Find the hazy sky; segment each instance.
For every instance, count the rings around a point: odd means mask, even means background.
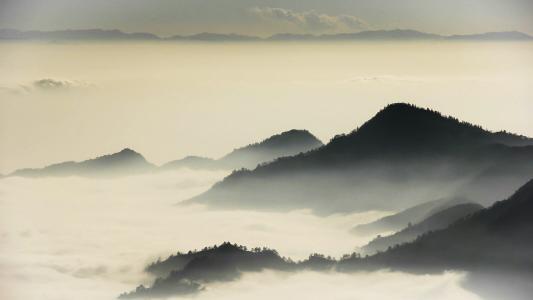
[[[289,129],[308,129],[325,142],[336,134],[349,132],[370,118],[388,103],[403,101],[435,109],[493,130],[504,130],[532,136],[533,43],[407,42],[403,43],[212,43],[22,43],[0,43],[0,174],[22,167],[37,167],[68,160],[81,160],[131,147],[144,155],[148,160],[159,164],[188,155],[219,157],[238,147],[252,143]]]
[[[0,27],[10,27],[20,29],[38,29],[45,30],[75,28],[96,28],[119,29],[127,31],[145,31],[164,35],[197,33],[206,31],[215,32],[265,35],[282,32],[315,33],[324,33],[358,31],[366,29],[378,29],[407,28],[444,34],[510,30],[517,30],[533,34],[533,0],[400,0],[396,1],[384,0],[248,0],[60,0],[0,0]]]

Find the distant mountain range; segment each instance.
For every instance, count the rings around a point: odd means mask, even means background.
[[[516,191],[512,196],[485,209],[476,204],[459,204],[434,215],[418,225],[425,233],[413,241],[392,246],[384,251],[370,256],[365,256],[355,253],[345,255],[338,260],[318,254],[312,254],[308,259],[298,262],[283,258],[274,250],[266,248],[256,248],[248,250],[246,247],[228,243],[224,243],[219,246],[173,255],[164,260],[159,260],[147,266],[146,271],[158,277],[151,286],[146,287],[142,285],[130,292],[122,294],[120,298],[162,298],[182,295],[195,294],[203,291],[206,284],[236,280],[244,273],[271,270],[287,272],[295,272],[304,270],[351,272],[385,269],[399,270],[424,274],[452,270],[462,270],[470,272],[475,276],[480,276],[479,272],[498,273],[520,279],[520,283],[505,292],[512,293],[513,299],[529,299],[533,290],[530,283],[533,276],[533,200],[533,178]],[[508,299],[503,293],[503,298],[497,296],[493,299]],[[406,235],[409,228],[399,233]],[[477,290],[487,290],[487,285]]]
[[[312,150],[322,146],[324,144],[307,130],[297,130],[293,129],[270,137],[260,142],[242,147],[234,150],[230,153],[219,159],[214,159],[194,156],[190,156],[179,160],[169,162],[162,166],[162,169],[175,169],[187,167],[193,169],[228,169],[255,168],[257,165],[271,161],[277,158],[294,155]]]
[[[119,30],[88,29],[74,30],[40,31],[22,31],[14,29],[0,29],[0,40],[112,40],[156,40],[179,41],[209,41],[218,42],[229,41],[238,42],[261,41],[323,41],[376,40],[448,40],[499,41],[532,41],[533,37],[524,33],[515,31],[491,32],[475,34],[457,35],[441,35],[421,32],[419,31],[402,29],[365,31],[353,33],[327,34],[320,35],[302,34],[294,34],[288,33],[276,34],[266,38],[235,34],[207,33],[208,32],[191,35],[177,35],[169,37],[162,37],[149,33],[126,33]]]
[[[19,169],[8,176],[34,177],[57,176],[82,176],[89,177],[108,176],[112,177],[137,174],[151,171],[157,167],[150,163],[140,154],[128,148],[113,154],[101,156],[96,158],[80,162],[70,161],[51,165],[44,168],[36,169]]]
[[[260,164],[268,162],[280,157],[289,156],[314,149],[323,145],[321,141],[306,130],[289,130],[272,136],[260,142],[236,149],[218,160],[195,156],[189,156],[183,159],[169,162],[159,167],[150,163],[140,154],[128,148],[116,153],[80,162],[69,161],[51,165],[43,168],[31,169],[19,169],[7,176],[35,177],[56,176],[83,176],[87,177],[104,176],[124,176],[156,171],[173,170],[182,168],[212,170],[219,169],[230,169],[253,168]]]
[[[0,39],[9,40],[159,40],[160,38],[154,34],[146,33],[126,33],[119,30],[88,29],[82,30],[68,30],[46,31],[23,31],[12,29],[0,29]]]
[[[429,199],[450,198],[465,198],[471,201],[489,205],[513,191],[523,182],[533,176],[533,139],[504,132],[490,132],[479,127],[430,110],[403,103],[396,103],[386,107],[359,128],[348,134],[335,136],[327,145],[303,154],[278,159],[270,163],[262,165],[253,170],[236,171],[204,193],[188,201],[222,207],[235,207],[253,209],[275,209],[284,210],[308,208],[319,214],[377,209],[386,210],[398,210],[425,202]]]

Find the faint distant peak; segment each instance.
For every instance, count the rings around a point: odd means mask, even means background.
[[[207,41],[256,41],[261,39],[259,37],[244,35],[237,34],[233,33],[228,34],[214,33],[205,32],[186,36],[176,35],[169,38],[169,39],[174,40],[186,40]]]
[[[533,40],[533,37],[525,33],[517,31],[504,31],[500,32],[489,32],[476,34],[456,35],[452,35],[447,37],[448,39],[463,40]]]
[[[38,30],[24,31],[13,29],[0,29],[0,39],[23,40],[157,40],[161,38],[151,33],[140,32],[128,33],[115,29],[110,30],[102,29],[72,29],[49,31],[42,31]]]

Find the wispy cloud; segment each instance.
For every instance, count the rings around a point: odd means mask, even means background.
[[[254,7],[249,10],[250,14],[268,22],[279,23],[290,26],[303,31],[314,32],[332,32],[355,31],[369,29],[370,27],[367,22],[357,17],[350,15],[330,15],[317,12],[313,10],[298,12],[291,10],[282,8],[262,7]]]
[[[22,94],[34,92],[39,91],[63,91],[75,89],[80,88],[86,88],[94,86],[94,85],[87,82],[76,80],[57,79],[51,78],[42,78],[28,83],[20,84],[17,86],[0,86],[0,92],[12,93],[13,94]]]
[[[69,81],[50,79],[52,78],[47,78],[43,79],[37,80],[33,82],[33,86],[37,88],[44,89],[57,89],[68,88],[72,87],[73,83]]]
[[[44,79],[37,80],[33,82],[33,87],[38,89],[51,90],[67,89],[81,87],[87,87],[91,85],[87,83],[82,81],[78,81],[64,80],[48,78],[44,78]]]

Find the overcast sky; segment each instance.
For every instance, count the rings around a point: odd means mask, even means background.
[[[191,34],[202,32],[236,33],[254,35],[266,35],[283,32],[302,33],[323,33],[350,32],[368,29],[383,29],[406,28],[443,34],[468,33],[491,31],[519,30],[533,35],[533,0],[385,0],[263,0],[62,0],[0,0],[0,28],[33,29],[43,30],[97,28],[152,32],[160,35]]]

